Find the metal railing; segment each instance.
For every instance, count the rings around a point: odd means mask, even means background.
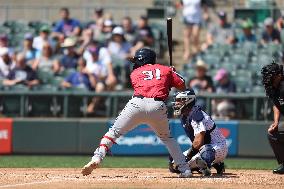
[[[17,92],[13,91],[0,91],[0,109],[3,115],[18,117],[35,117],[42,116],[41,113],[45,116],[44,112],[36,112],[36,116],[31,113],[36,106],[47,104],[50,118],[51,117],[88,117],[88,113],[86,112],[86,108],[90,100],[94,97],[99,97],[103,98],[104,105],[105,109],[96,109],[101,112],[101,117],[116,117],[125,105],[132,95],[132,91],[126,92],[106,92],[100,93],[72,91],[57,91],[53,92],[37,91]],[[219,94],[209,93],[200,95],[199,94],[198,98],[204,99],[206,103],[206,111],[211,114],[212,113],[212,100],[219,99],[231,99],[236,105],[236,112],[237,116],[236,119],[254,120],[268,120],[272,119],[271,106],[264,94],[245,93],[233,94]],[[70,109],[77,109],[77,115],[70,114]],[[16,103],[16,106],[13,111],[8,109],[12,107],[10,103]],[[171,112],[170,104],[171,98],[168,99],[169,112]],[[75,98],[77,100],[77,104],[73,102]]]

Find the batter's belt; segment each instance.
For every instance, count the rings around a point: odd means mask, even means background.
[[[145,97],[142,95],[133,95],[133,97],[144,99],[142,98],[147,98],[149,97]],[[166,101],[164,99],[156,97],[152,98],[156,101]]]

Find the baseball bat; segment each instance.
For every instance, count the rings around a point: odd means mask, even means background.
[[[172,18],[167,18],[167,33],[168,47],[170,62],[170,66],[172,66]]]

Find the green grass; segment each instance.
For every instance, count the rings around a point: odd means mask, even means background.
[[[90,156],[31,156],[23,156],[14,155],[12,156],[0,156],[0,167],[11,168],[34,168],[38,167],[43,168],[79,168],[81,167],[90,160]],[[123,168],[167,168],[167,157],[107,157],[104,161],[102,167]],[[225,162],[227,168],[236,169],[268,169],[276,168],[277,164],[276,160],[272,159],[260,159],[228,158]]]

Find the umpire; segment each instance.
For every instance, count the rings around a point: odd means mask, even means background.
[[[274,62],[270,64],[263,67],[261,71],[262,77],[262,82],[264,86],[266,93],[268,97],[273,103],[274,121],[268,129],[268,139],[273,150],[276,158],[280,166],[272,171],[275,174],[284,174],[284,129],[279,126],[280,114],[284,115],[284,83],[283,66]]]

